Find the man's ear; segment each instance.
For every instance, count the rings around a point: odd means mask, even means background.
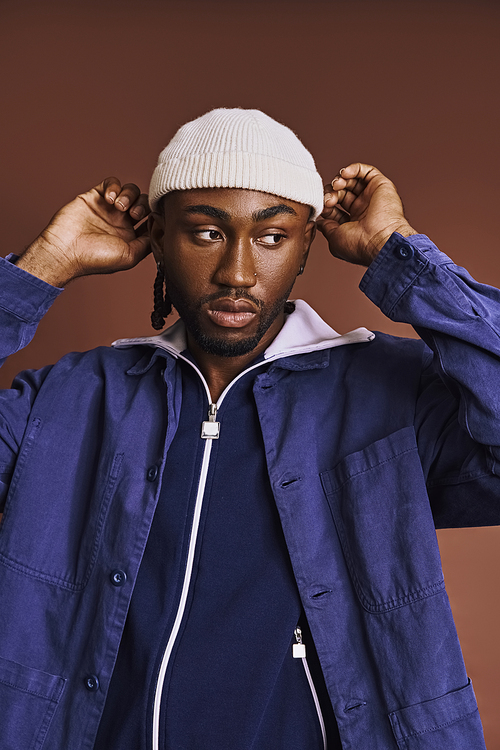
[[[163,261],[163,248],[164,226],[164,220],[163,216],[155,211],[150,214],[148,218],[148,230],[153,254],[156,262],[161,264]]]
[[[302,273],[304,269],[312,243],[316,235],[317,226],[315,221],[311,221],[306,224],[304,239],[304,248],[303,259],[301,265],[301,269],[300,273]]]

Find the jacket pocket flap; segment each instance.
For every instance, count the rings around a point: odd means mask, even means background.
[[[346,456],[332,470],[322,473],[322,479],[327,495],[333,494],[349,481],[397,458],[416,451],[417,447],[414,427],[405,427],[371,444],[364,449]]]

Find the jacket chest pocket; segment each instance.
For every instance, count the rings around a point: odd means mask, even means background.
[[[0,657],[0,733],[2,750],[39,750],[43,747],[55,711],[61,696],[66,681],[62,678],[23,666]]]
[[[409,427],[398,431],[360,451],[346,457],[333,469],[320,475],[356,593],[364,609],[373,613],[388,611],[439,592],[444,588],[444,584],[437,541],[413,428]]]

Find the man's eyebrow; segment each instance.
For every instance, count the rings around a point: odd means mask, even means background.
[[[292,207],[285,204],[279,204],[254,212],[252,215],[253,220],[257,222],[272,218],[280,214],[290,214],[296,216],[297,214],[295,210]]]
[[[257,222],[269,219],[281,214],[289,214],[294,216],[298,215],[292,207],[285,204],[278,204],[273,206],[253,212],[252,217],[253,221]],[[184,208],[185,212],[191,214],[202,214],[225,221],[231,221],[231,216],[227,211],[210,205],[201,204],[199,205],[191,205]]]
[[[209,216],[215,218],[225,221],[229,221],[231,217],[229,213],[221,209],[209,205],[205,205],[192,205],[185,208],[186,213],[193,214],[204,214]]]

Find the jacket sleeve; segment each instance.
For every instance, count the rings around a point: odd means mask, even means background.
[[[9,259],[14,256],[10,256],[6,259],[0,257],[0,365],[10,355],[23,348],[32,340],[39,322],[62,290],[51,286],[14,265]],[[29,371],[18,376],[14,381],[11,388],[0,391],[0,513],[3,508],[10,478],[34,399],[39,388],[49,368],[43,368],[37,372]]]
[[[415,425],[419,450],[437,526],[500,525],[500,316],[500,290],[474,281],[466,270],[456,265],[425,236],[417,235],[405,239],[395,232],[362,278],[360,288],[390,319],[411,324],[429,348],[421,379],[421,387],[415,410]]]

